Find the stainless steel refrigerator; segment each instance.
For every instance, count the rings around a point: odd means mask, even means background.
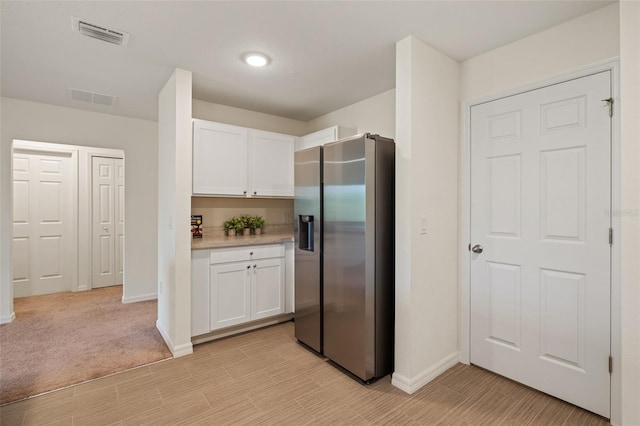
[[[394,292],[394,204],[395,148],[393,140],[370,134],[362,134],[320,147],[295,152],[295,200],[294,211],[296,219],[295,284],[295,333],[297,339],[364,381],[381,377],[391,372],[393,364]]]

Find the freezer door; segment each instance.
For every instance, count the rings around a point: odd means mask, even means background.
[[[321,173],[322,147],[314,147],[308,149],[295,152],[294,176],[295,182],[294,216],[295,228],[295,336],[301,342],[318,352],[322,353],[322,244],[321,237],[322,223],[321,208],[322,186]]]

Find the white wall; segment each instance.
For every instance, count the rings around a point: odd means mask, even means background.
[[[628,215],[621,215],[622,229],[620,233],[622,240],[621,303],[621,341],[622,413],[620,425],[640,425],[640,419],[640,195],[640,7],[640,3],[635,1],[621,1],[620,6],[621,97],[621,115],[622,203],[621,212],[633,212]]]
[[[461,71],[461,100],[473,100],[539,81],[578,69],[591,64],[619,56],[619,31],[618,4],[616,3],[549,29],[462,62]]]
[[[159,286],[158,299],[158,314],[157,327],[175,358],[192,353],[191,334],[191,239],[190,227],[192,166],[192,127],[191,123],[192,103],[192,74],[188,71],[176,69],[159,94],[159,144],[157,161],[159,170],[157,185],[158,191],[158,202],[157,207],[158,221],[157,232],[158,236],[157,265]]]
[[[395,88],[338,110],[316,118],[308,122],[307,134],[333,126],[338,125],[356,129],[358,133],[369,132],[390,138],[394,138],[396,125],[395,118],[395,105],[396,97]]]
[[[157,215],[153,207],[156,203],[157,173],[157,163],[148,159],[157,157],[157,123],[149,121],[7,98],[2,98],[0,165],[0,247],[2,255],[0,262],[0,304],[2,308],[0,318],[7,315],[9,292],[11,285],[11,231],[12,213],[10,209],[11,197],[11,144],[13,139],[18,139],[124,150],[127,174],[125,199],[126,211],[125,266],[126,292],[125,297],[132,298],[155,297],[157,282],[155,273],[157,262],[156,254],[157,236],[149,229],[156,229]],[[144,226],[139,226],[142,215]]]
[[[287,134],[297,136],[301,136],[311,132],[307,132],[308,124],[304,122],[274,115],[257,112],[204,101],[193,99],[192,106],[192,113],[194,118],[247,127],[262,130]]]
[[[458,283],[457,279],[458,213],[458,121],[459,64],[416,38],[410,36],[396,44],[396,261],[396,284],[395,367],[391,383],[408,392],[413,392],[458,361]],[[426,235],[420,233],[422,216],[426,221]]]

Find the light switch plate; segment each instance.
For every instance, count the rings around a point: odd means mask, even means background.
[[[421,216],[420,219],[420,234],[422,235],[426,235],[427,233],[427,217],[425,216]]]

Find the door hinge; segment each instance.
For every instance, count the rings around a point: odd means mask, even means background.
[[[609,231],[609,244],[612,245],[613,241],[613,230],[610,226]]]
[[[609,116],[612,117],[613,115],[613,109],[614,99],[611,97],[602,100],[603,102],[607,102],[607,103],[609,107]]]
[[[611,356],[609,356],[608,363],[608,368],[609,374],[612,374],[613,370],[613,360]]]

